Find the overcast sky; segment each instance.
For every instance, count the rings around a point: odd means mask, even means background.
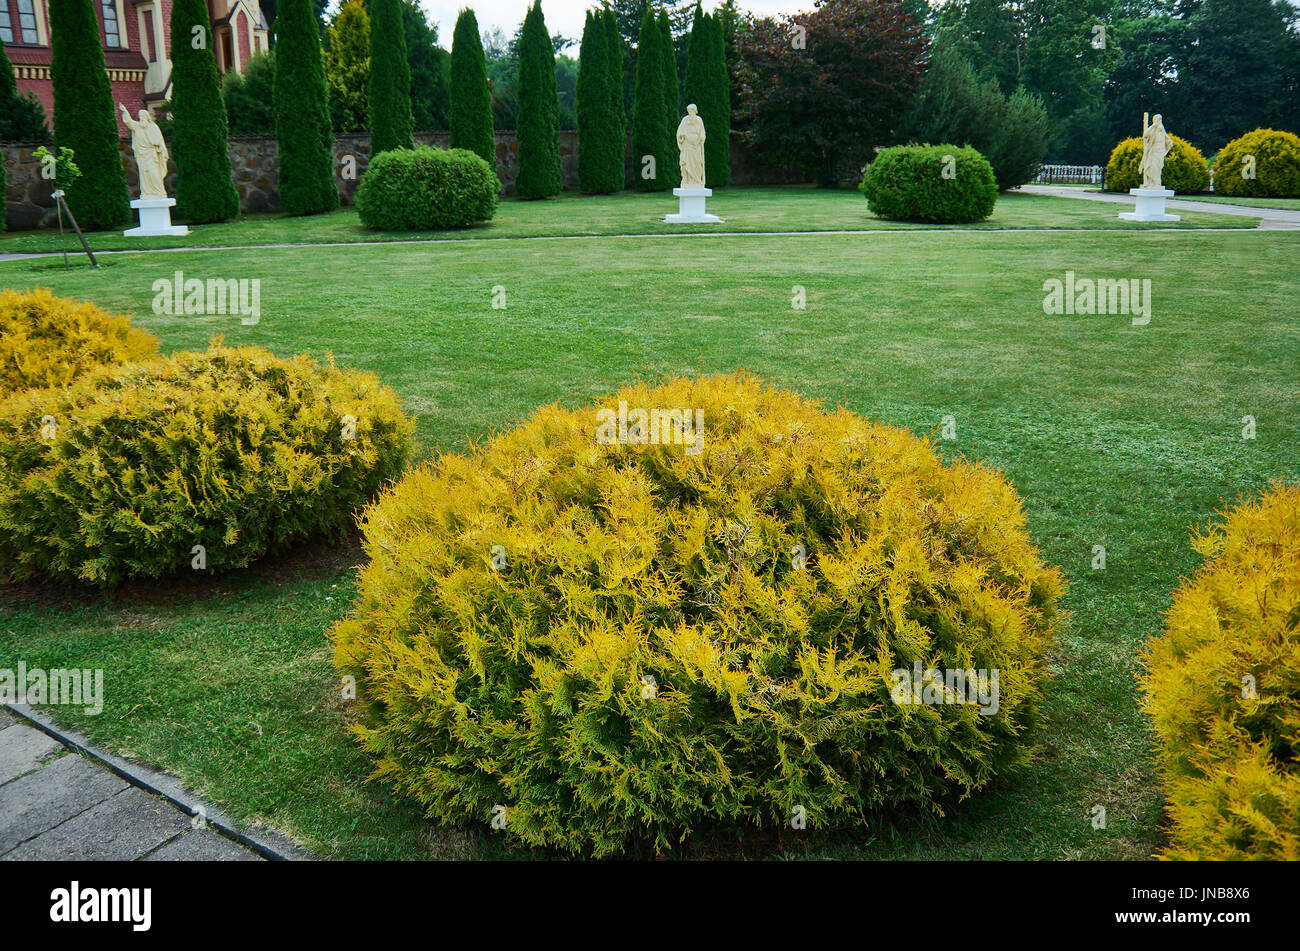
[[[486,32],[495,26],[500,26],[507,36],[511,36],[522,22],[532,0],[422,0],[423,7],[438,27],[440,45],[449,50],[456,19],[460,10],[467,6],[474,10],[481,29]],[[552,34],[560,33],[576,42],[581,36],[587,9],[599,5],[591,0],[542,0],[543,11],[548,29]],[[764,15],[812,8],[813,0],[744,0],[739,5],[744,9],[758,15]],[[703,0],[703,8],[709,12],[721,4],[721,0]],[[576,55],[576,50],[569,50],[570,55]]]

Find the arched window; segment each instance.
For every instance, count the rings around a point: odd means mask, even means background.
[[[119,48],[122,46],[120,29],[116,4],[115,0],[100,0],[103,18],[105,34],[105,47]],[[25,2],[30,4],[32,0],[19,0],[20,4]]]

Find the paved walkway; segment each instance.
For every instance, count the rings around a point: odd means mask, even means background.
[[[1300,230],[1300,210],[1240,205],[1175,198],[1167,201],[1167,207],[1172,210],[1182,210],[1261,218],[1259,228],[1263,230]],[[1018,190],[1023,193],[1108,202],[1132,205],[1134,199],[1126,195],[1091,191],[1076,187],[1045,185],[1024,185]]]
[[[100,764],[70,749],[0,706],[0,861],[32,860],[259,861],[263,857],[206,827],[194,828],[191,815],[164,798],[132,784]]]

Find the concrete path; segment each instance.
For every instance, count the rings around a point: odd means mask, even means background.
[[[261,861],[262,857],[199,822],[197,829],[190,815],[168,800],[132,784],[100,764],[70,749],[0,706],[0,861],[45,860],[171,861],[182,860],[229,861]]]
[[[1172,210],[1182,210],[1257,218],[1261,219],[1259,228],[1263,230],[1300,230],[1300,210],[1218,203],[1175,198],[1167,201],[1167,207]],[[1018,189],[1023,193],[1117,203],[1132,205],[1134,200],[1126,195],[1098,192],[1076,187],[1045,185],[1024,185]]]

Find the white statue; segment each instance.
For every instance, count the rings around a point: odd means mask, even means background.
[[[145,108],[139,111],[138,120],[132,120],[125,105],[119,103],[124,123],[132,132],[132,149],[135,157],[139,175],[141,198],[166,198],[165,180],[169,155],[161,130]]]
[[[1165,132],[1161,114],[1156,114],[1148,126],[1144,113],[1143,151],[1140,169],[1142,173],[1142,189],[1162,189],[1161,178],[1164,161],[1173,146],[1173,139]]]
[[[706,136],[703,120],[698,116],[696,104],[689,104],[687,108],[687,115],[681,120],[676,135],[676,140],[680,154],[681,183],[684,188],[705,187],[705,168],[704,145]]]

